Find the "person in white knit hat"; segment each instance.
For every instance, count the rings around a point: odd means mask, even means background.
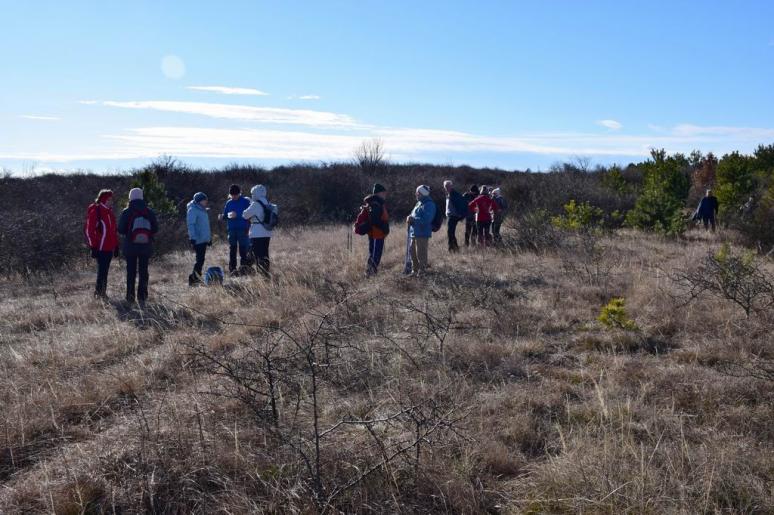
[[[156,214],[145,204],[143,190],[139,188],[132,188],[129,193],[129,205],[122,211],[118,224],[118,233],[124,236],[123,252],[126,259],[127,281],[126,300],[130,303],[135,302],[135,290],[137,300],[141,306],[145,304],[148,294],[149,273],[148,268],[149,260],[153,252],[152,244],[154,235],[158,232],[158,225]],[[139,278],[136,291],[135,282],[139,270]]]
[[[433,201],[430,197],[430,188],[424,184],[416,188],[416,194],[417,203],[406,220],[409,228],[410,246],[410,255],[412,267],[411,276],[419,276],[424,273],[427,267],[428,259],[428,250],[429,240],[432,235],[432,222],[435,216],[436,207]]]

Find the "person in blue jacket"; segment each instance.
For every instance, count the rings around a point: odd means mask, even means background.
[[[225,204],[223,212],[218,218],[227,220],[227,225],[229,248],[229,271],[232,275],[237,272],[237,250],[238,250],[240,262],[240,269],[244,269],[248,264],[250,248],[250,240],[249,236],[250,222],[242,217],[242,213],[250,204],[250,200],[241,194],[241,187],[233,183],[229,190],[229,199]]]
[[[211,235],[209,218],[208,213],[208,198],[206,194],[202,192],[197,192],[187,206],[187,224],[190,243],[196,256],[192,274],[189,275],[189,285],[196,285],[202,283],[202,273],[207,247],[211,245]]]
[[[409,228],[410,246],[410,254],[412,265],[412,270],[411,275],[416,277],[421,275],[426,271],[428,262],[428,250],[429,240],[432,235],[432,222],[434,218],[436,209],[436,205],[430,197],[430,186],[422,185],[416,189],[416,194],[417,203],[406,220]]]

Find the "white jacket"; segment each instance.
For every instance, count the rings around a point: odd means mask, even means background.
[[[251,190],[251,204],[243,211],[242,215],[246,220],[250,221],[249,238],[270,238],[272,235],[272,231],[266,229],[262,223],[266,218],[263,205],[266,205],[276,213],[278,212],[277,205],[269,203],[266,197],[266,188],[262,185],[256,185]]]

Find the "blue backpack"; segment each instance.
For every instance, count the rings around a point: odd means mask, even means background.
[[[208,267],[205,273],[204,279],[205,285],[222,285],[224,280],[224,274],[222,268],[215,266],[211,266],[213,267]]]

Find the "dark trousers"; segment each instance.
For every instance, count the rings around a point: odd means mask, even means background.
[[[135,281],[137,277],[139,267],[139,280],[137,286],[137,298],[140,302],[144,302],[147,298],[148,294],[148,286],[149,278],[148,265],[150,256],[146,255],[130,255],[126,257],[127,283],[126,299],[132,303],[135,299]]]
[[[485,222],[479,221],[477,224],[478,239],[479,245],[484,246],[489,245],[491,241],[491,237],[490,230],[492,223],[490,220]]]
[[[465,231],[465,245],[467,246],[476,244],[476,239],[477,233],[476,224],[475,220],[466,218]]]
[[[263,275],[268,276],[270,268],[269,251],[270,237],[266,237],[262,238],[250,238],[251,246],[251,250],[254,257],[255,263],[258,269]]]
[[[449,252],[454,252],[459,250],[458,244],[456,236],[456,231],[457,225],[462,218],[455,216],[451,215],[448,217],[447,226],[448,248]]]
[[[378,268],[383,254],[385,239],[375,239],[369,236],[369,255],[367,265],[367,275],[374,275],[378,272]]]
[[[716,223],[715,218],[716,217],[713,216],[709,217],[703,217],[702,219],[703,225],[705,229],[709,229],[711,225],[711,230],[714,232],[716,229]]]
[[[109,268],[113,257],[113,252],[98,251],[96,259],[97,265],[97,275],[95,291],[95,296],[104,297],[106,294],[107,285]]]
[[[195,257],[195,263],[193,269],[193,273],[199,280],[201,277],[206,254],[207,247],[207,243],[202,243],[194,245]]]
[[[237,268],[237,252],[238,250],[240,261],[240,266],[243,267],[246,265],[248,258],[248,254],[250,250],[250,239],[245,229],[240,231],[229,231],[228,235],[229,247],[229,272],[234,272]]]

